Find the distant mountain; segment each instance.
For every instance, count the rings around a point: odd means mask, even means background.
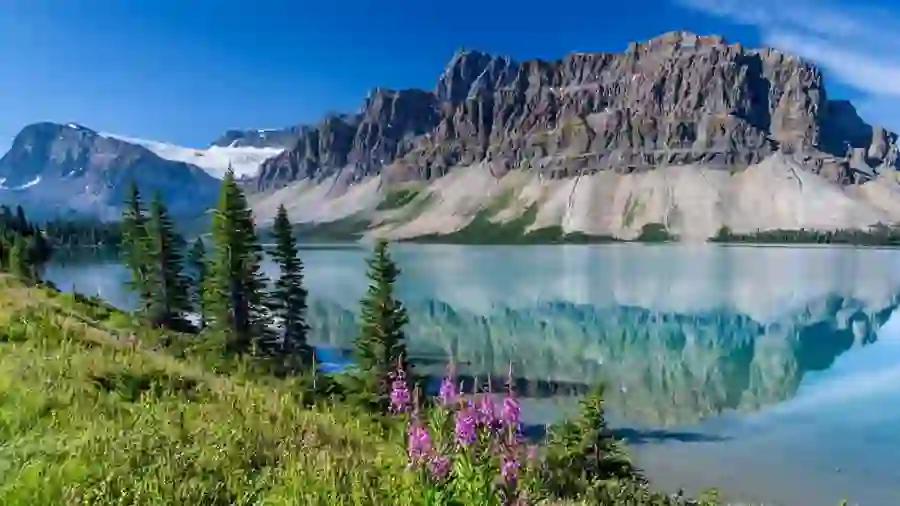
[[[271,219],[279,204],[285,204],[295,220],[318,223],[348,220],[365,223],[369,234],[396,238],[448,234],[467,227],[514,222],[525,231],[554,228],[567,232],[634,238],[647,223],[659,223],[685,239],[706,239],[725,226],[741,234],[768,229],[816,229],[861,228],[900,221],[900,184],[896,181],[900,154],[897,134],[865,123],[849,102],[828,99],[822,72],[810,62],[770,48],[750,49],[714,36],[675,32],[630,45],[622,53],[573,53],[554,61],[519,61],[471,50],[455,54],[432,90],[373,90],[358,113],[328,116],[316,125],[299,128],[299,139],[282,153],[265,161],[253,185],[255,213],[263,222]]]
[[[90,216],[105,220],[119,219],[130,181],[135,180],[148,199],[156,191],[160,192],[175,217],[196,217],[213,205],[217,196],[219,181],[193,164],[165,159],[144,146],[76,124],[64,125],[44,122],[26,126],[15,138],[11,148],[0,160],[0,203],[11,205],[22,204],[31,217],[39,219],[71,215]]]
[[[219,138],[212,143],[212,147],[246,147],[288,149],[292,148],[302,133],[303,126],[296,126],[278,129],[235,130],[229,130]]]
[[[112,134],[103,134],[133,144],[141,145],[164,159],[192,164],[202,169],[215,178],[221,179],[230,165],[233,169],[237,178],[250,178],[255,177],[261,164],[267,159],[280,154],[285,149],[278,147],[228,146],[213,145],[205,149],[189,148],[163,142],[134,138]]]

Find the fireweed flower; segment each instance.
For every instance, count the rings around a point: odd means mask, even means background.
[[[518,459],[513,455],[508,455],[503,457],[500,468],[501,476],[503,481],[507,486],[514,487],[518,476],[518,470],[520,465]]]
[[[442,481],[449,475],[450,469],[450,460],[447,456],[441,455],[434,455],[428,460],[427,467],[430,474],[435,481]]]
[[[441,405],[446,407],[456,403],[458,396],[458,391],[456,386],[452,379],[452,375],[448,374],[442,381],[439,391],[439,401]]]
[[[411,395],[406,380],[404,370],[398,369],[393,375],[393,379],[391,387],[390,398],[390,411],[395,414],[409,411]]]
[[[493,402],[488,395],[484,394],[479,397],[476,408],[478,419],[478,423],[483,426],[488,427],[495,421],[496,415],[495,407]]]
[[[513,396],[508,396],[504,398],[500,415],[500,419],[504,425],[512,427],[518,427],[520,420],[520,416],[521,410],[518,402]]]
[[[409,459],[411,463],[418,463],[429,455],[432,450],[432,446],[430,436],[426,427],[417,419],[413,419],[408,427],[407,440],[407,450]]]
[[[455,426],[454,430],[457,442],[463,446],[467,446],[475,442],[476,438],[477,415],[471,406],[466,406],[459,410],[455,416]]]

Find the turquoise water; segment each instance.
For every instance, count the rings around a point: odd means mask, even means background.
[[[409,349],[422,370],[438,375],[451,359],[461,374],[480,378],[505,376],[511,367],[524,401],[526,420],[537,425],[558,420],[572,412],[578,394],[597,380],[607,383],[610,415],[651,477],[667,488],[693,490],[709,486],[721,487],[736,501],[804,506],[832,505],[846,497],[861,505],[900,505],[900,312],[900,250],[835,247],[755,247],[712,245],[625,245],[511,247],[398,245],[393,254],[403,270],[397,292],[410,311]],[[304,249],[313,342],[336,349],[349,348],[355,332],[354,310],[365,289],[365,249]],[[115,262],[92,258],[51,264],[45,276],[60,287],[98,295],[127,308],[134,299],[122,287],[125,271]]]

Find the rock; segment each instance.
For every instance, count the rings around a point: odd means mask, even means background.
[[[314,127],[301,128],[296,145],[262,166],[254,188],[260,192],[279,188],[301,179],[319,180],[347,170],[350,183],[375,174],[384,174],[389,181],[429,180],[444,176],[454,168],[483,162],[491,174],[500,175],[518,169],[537,171],[544,177],[560,178],[605,171],[628,173],[666,165],[696,164],[726,170],[738,170],[757,163],[778,150],[808,159],[810,169],[821,171],[826,159],[848,164],[847,152],[863,147],[863,156],[852,161],[862,174],[877,166],[896,166],[896,135],[863,123],[849,102],[828,101],[821,72],[810,63],[773,49],[748,49],[716,37],[673,31],[642,43],[633,43],[623,53],[574,53],[554,61],[531,60],[520,62],[475,51],[458,51],[440,76],[434,91],[374,89],[358,114],[331,117]],[[841,171],[828,169],[836,179]]]

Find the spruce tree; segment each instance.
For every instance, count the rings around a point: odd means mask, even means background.
[[[591,389],[583,399],[579,401],[580,407],[579,414],[575,417],[551,428],[547,438],[546,483],[555,493],[564,496],[584,495],[590,493],[610,480],[615,480],[645,482],[645,478],[641,472],[633,463],[621,443],[615,438],[606,421],[603,397],[605,390],[601,384]],[[578,474],[571,473],[572,469],[580,470]]]
[[[18,205],[16,208],[16,213],[13,226],[13,230],[20,234],[26,234],[28,230],[29,224],[22,206]]]
[[[261,271],[262,251],[258,241],[251,212],[244,196],[235,180],[233,171],[230,166],[221,185],[217,207],[213,213],[212,224],[213,252],[209,266],[206,295],[211,326],[224,333],[231,351],[240,353],[257,350],[269,342],[270,331],[267,324],[271,321],[265,303],[266,280]]]
[[[143,210],[140,193],[136,184],[132,182],[129,188],[129,194],[123,214],[122,221],[122,251],[123,261],[131,273],[131,278],[127,283],[128,287],[139,296],[139,312],[146,314],[150,306],[151,294],[151,287],[148,273],[149,263],[149,244],[147,232],[146,217]]]
[[[23,236],[17,234],[13,240],[9,251],[7,260],[9,272],[14,275],[27,280],[31,280],[31,267],[28,262],[27,253],[27,246]]]
[[[173,223],[159,193],[156,193],[151,204],[150,217],[147,229],[148,233],[149,254],[148,275],[150,289],[150,321],[153,325],[182,330],[186,328],[185,314],[190,310],[188,282],[183,273],[183,264],[182,249],[184,242],[175,231]]]
[[[299,355],[304,362],[308,362],[312,352],[307,343],[308,326],[306,318],[307,304],[307,292],[303,286],[303,265],[298,256],[298,250],[286,209],[281,205],[278,209],[273,228],[275,244],[270,253],[280,270],[280,277],[275,281],[270,300],[272,315],[282,323],[281,348],[284,353]]]
[[[391,374],[399,368],[409,371],[403,326],[408,323],[408,317],[405,307],[394,295],[394,286],[400,271],[391,258],[386,241],[377,241],[373,255],[367,261],[368,269],[367,276],[370,283],[366,294],[361,302],[360,323],[360,332],[355,341],[355,355],[356,364],[363,373],[378,406],[385,407],[391,380]]]
[[[207,322],[206,317],[205,306],[203,298],[203,288],[206,284],[207,272],[207,266],[205,246],[201,238],[198,237],[193,244],[188,254],[187,264],[192,276],[192,284],[190,294],[191,304],[193,311],[197,313],[199,317],[199,327],[202,329],[206,327]]]

